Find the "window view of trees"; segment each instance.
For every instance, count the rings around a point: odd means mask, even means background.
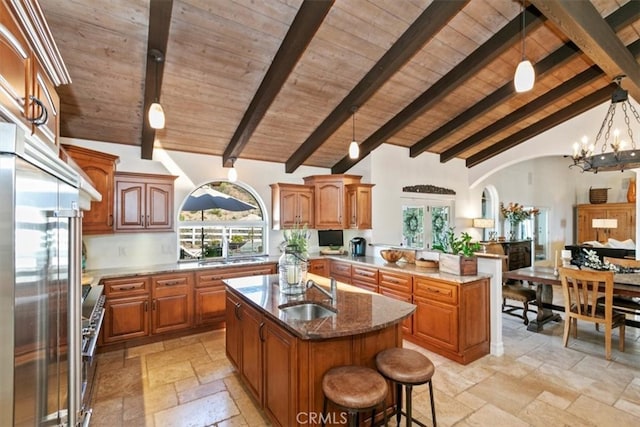
[[[181,260],[261,255],[265,254],[265,240],[267,226],[263,213],[257,200],[249,191],[238,184],[220,181],[205,184],[194,190],[183,203],[179,216],[178,224]]]

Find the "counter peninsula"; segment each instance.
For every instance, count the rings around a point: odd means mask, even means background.
[[[226,351],[228,357],[238,370],[244,383],[275,425],[287,426],[312,424],[322,413],[323,396],[321,386],[322,377],[327,370],[335,366],[355,364],[375,368],[375,355],[383,349],[402,346],[401,322],[415,311],[414,305],[338,282],[337,299],[333,302],[317,289],[311,288],[299,296],[287,296],[280,293],[277,274],[223,280],[226,286]],[[282,308],[305,302],[313,302],[324,306],[336,313],[310,320],[301,320],[287,314]],[[309,273],[308,277],[328,290],[329,279]],[[387,400],[387,409],[394,406],[394,396],[391,392]],[[340,414],[336,412],[329,420],[341,421]]]

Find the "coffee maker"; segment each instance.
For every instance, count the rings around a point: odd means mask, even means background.
[[[350,240],[350,254],[355,257],[358,256],[365,256],[366,252],[366,240],[362,237],[355,237]]]

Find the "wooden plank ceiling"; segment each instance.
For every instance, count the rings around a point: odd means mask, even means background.
[[[433,152],[444,162],[460,157],[470,168],[610,98],[613,78],[620,73],[629,76],[621,82],[635,100],[640,100],[640,0],[532,0],[525,5],[526,55],[536,67],[537,79],[532,91],[516,95],[513,89],[513,72],[522,55],[522,3],[510,0],[115,0],[106,2],[83,0],[47,0],[40,3],[74,83],[61,87],[61,136],[141,146],[145,158],[150,158],[153,147],[221,156],[227,166],[234,157],[282,163],[288,173],[303,165],[325,167],[342,174],[359,161],[346,157],[352,137],[352,109],[356,106],[355,135],[361,146],[361,159],[383,143],[408,147],[411,158]],[[154,68],[147,50],[163,40],[167,31],[165,58],[161,68],[160,100],[166,115],[166,129],[150,131],[144,123],[146,106],[153,98]],[[161,22],[169,22],[168,28],[156,29]]]

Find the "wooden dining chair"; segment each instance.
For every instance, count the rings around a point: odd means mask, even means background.
[[[613,309],[613,283],[614,273],[607,271],[599,271],[581,270],[563,267],[559,269],[564,299],[565,311],[565,321],[563,339],[563,345],[567,347],[570,329],[573,328],[573,337],[577,338],[577,320],[591,322],[597,325],[601,323],[605,326],[605,354],[608,361],[611,357],[612,328],[620,327],[619,350],[624,352],[625,324],[625,315]],[[604,306],[596,303],[600,293],[598,289],[604,285]]]

